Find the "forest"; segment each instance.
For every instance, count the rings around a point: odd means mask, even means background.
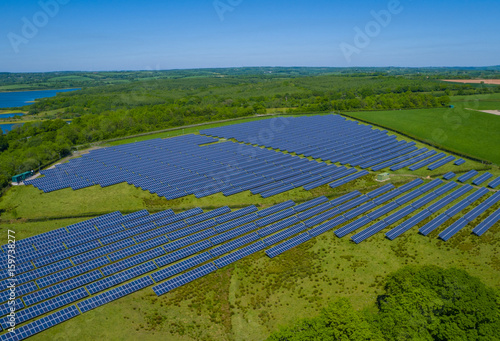
[[[29,106],[12,109],[27,111],[26,122],[4,135],[0,135],[0,189],[6,187],[13,175],[48,164],[70,154],[76,146],[118,137],[199,123],[279,112],[292,114],[370,110],[389,110],[444,107],[449,105],[449,95],[467,95],[500,92],[500,87],[481,84],[472,85],[441,82],[443,78],[452,76],[471,77],[479,74],[483,77],[492,77],[498,74],[499,69],[408,69],[388,68],[384,69],[292,68],[237,68],[231,69],[177,70],[165,71],[35,74],[0,74],[0,86],[53,84],[53,89],[65,86],[82,86],[82,91],[60,93],[56,97],[41,99]],[[72,119],[71,124],[67,124],[63,119]],[[91,79],[83,82],[82,77]]]

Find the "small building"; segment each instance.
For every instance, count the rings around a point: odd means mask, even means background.
[[[388,173],[380,173],[382,174],[378,174],[376,178],[377,181],[385,181],[389,180],[390,174]]]
[[[34,171],[32,170],[30,171],[29,171],[16,175],[12,177],[12,182],[19,183],[23,181],[28,178],[34,174]]]

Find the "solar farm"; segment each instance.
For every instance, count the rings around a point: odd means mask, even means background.
[[[203,130],[198,133],[165,139],[156,139],[99,149],[42,172],[43,176],[24,183],[38,189],[41,195],[67,188],[77,191],[93,186],[107,187],[127,183],[169,201],[189,197],[195,200],[217,194],[229,197],[244,193],[261,198],[271,198],[297,189],[310,192],[325,187],[327,191],[344,188],[383,172],[405,171],[410,176],[403,184],[381,183],[374,190],[350,190],[333,198],[322,195],[300,202],[291,198],[263,208],[256,204],[238,208],[223,206],[207,209],[199,207],[185,210],[166,209],[154,213],[144,209],[128,213],[116,211],[16,241],[16,264],[15,335],[9,332],[11,318],[9,300],[11,279],[6,265],[1,270],[0,312],[1,340],[21,340],[140,290],[148,290],[159,297],[250,256],[261,253],[270,260],[326,234],[354,245],[370,243],[375,235],[385,235],[384,245],[388,248],[404,235],[413,234],[424,240],[438,239],[444,243],[465,231],[478,241],[489,235],[500,219],[500,178],[490,173],[473,170],[465,172],[449,171],[433,177],[411,176],[416,171],[435,171],[441,168],[452,169],[468,162],[462,158],[408,141],[387,132],[337,115],[280,117]],[[3,264],[7,264],[8,245],[2,245]]]

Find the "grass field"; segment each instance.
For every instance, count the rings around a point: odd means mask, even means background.
[[[500,148],[491,148],[500,145],[500,117],[495,115],[465,109],[458,106],[454,108],[390,111],[368,112],[360,112],[348,113],[352,117],[357,118],[404,133],[433,145],[443,147],[456,153],[468,155],[490,161],[500,166]]]

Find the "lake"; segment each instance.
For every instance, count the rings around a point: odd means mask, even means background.
[[[0,114],[0,119],[11,118],[17,116],[22,116],[25,114],[21,113],[8,113],[4,114]]]
[[[80,88],[75,88],[73,89],[47,90],[31,91],[5,92],[0,92],[0,108],[21,107],[29,104],[36,99],[42,98],[53,97],[58,93],[65,92],[80,90]]]
[[[3,132],[5,135],[8,131],[12,130],[13,126],[16,125],[20,125],[18,124],[22,125],[22,123],[16,123],[14,124],[0,124],[0,128]]]

